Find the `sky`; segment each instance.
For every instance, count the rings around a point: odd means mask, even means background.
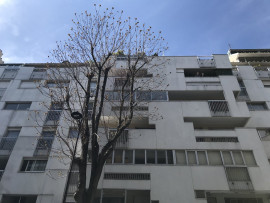
[[[254,48],[270,48],[270,0],[132,0],[41,0],[0,0],[0,48],[3,52],[3,59],[5,63],[31,63],[50,62],[48,57],[50,53],[56,46],[56,42],[67,38],[74,17],[74,13],[80,13],[86,11],[92,12],[94,3],[101,4],[103,8],[109,8],[113,7],[117,10],[123,10],[126,16],[137,17],[141,23],[151,26],[157,31],[161,30],[165,39],[168,43],[169,48],[165,55],[168,56],[209,56],[213,54],[226,54],[229,48],[229,46],[234,49]]]

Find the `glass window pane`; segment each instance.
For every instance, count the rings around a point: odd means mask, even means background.
[[[145,164],[145,150],[135,150],[135,164]]]
[[[176,155],[176,162],[177,164],[186,165],[187,164],[186,159],[185,151],[183,150],[177,150],[175,151]]]
[[[18,104],[12,103],[6,103],[5,108],[7,110],[17,110]]]
[[[222,160],[220,155],[220,151],[207,151],[209,163],[211,165],[222,165]]]
[[[116,149],[114,153],[114,163],[123,163],[122,156],[123,158],[123,150],[117,149]]]
[[[167,150],[167,158],[168,164],[174,164],[173,158],[173,154],[172,150]]]
[[[233,165],[233,162],[230,151],[222,151],[223,158],[224,162],[224,165]]]
[[[207,160],[205,151],[198,151],[197,153],[199,164],[200,165],[207,165]]]
[[[167,99],[167,93],[164,91],[153,91],[152,94],[152,100],[166,101]]]
[[[144,190],[128,190],[127,192],[126,203],[150,203],[150,191]]]
[[[197,163],[196,158],[195,151],[187,151],[188,160],[188,164],[191,165],[196,165]]]
[[[138,91],[136,95],[136,100],[141,101],[150,101],[151,99],[151,92],[149,91]]]
[[[18,109],[16,110],[29,110],[31,105],[31,103],[21,103],[19,104],[18,105]]]
[[[147,155],[147,164],[155,164],[156,163],[155,160],[155,150],[148,150],[146,151]]]
[[[111,153],[107,159],[106,162],[106,164],[112,164],[112,154],[114,153]]]
[[[133,163],[133,150],[125,150],[125,162],[126,164],[130,164]]]
[[[157,163],[160,164],[166,164],[166,155],[165,150],[157,150]]]
[[[234,159],[236,165],[244,165],[244,162],[240,151],[233,151],[233,155]]]
[[[18,136],[20,132],[19,130],[8,130],[7,135],[7,137],[12,138],[14,138],[18,137]]]
[[[242,152],[245,160],[246,165],[251,166],[255,166],[257,165],[256,162],[255,158],[252,151],[244,151]]]

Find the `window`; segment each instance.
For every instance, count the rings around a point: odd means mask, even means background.
[[[209,164],[212,165],[222,165],[222,159],[221,161],[220,151],[209,151],[207,152],[208,156]]]
[[[174,164],[173,155],[173,151],[172,150],[168,150],[166,151],[167,155],[167,163],[170,164]]]
[[[125,150],[125,159],[124,160],[126,164],[130,164],[133,163],[133,150]]]
[[[18,135],[19,137],[20,129],[18,128],[8,128],[8,129],[5,135],[1,140],[0,145],[0,150],[6,150],[10,152],[11,152],[16,142]]]
[[[187,151],[188,163],[190,165],[196,165],[197,163],[195,152],[196,151]]]
[[[20,68],[6,68],[3,73],[1,77],[1,79],[7,79],[5,80],[13,79],[15,78],[19,69]]]
[[[135,164],[145,164],[145,150],[135,150]]]
[[[38,140],[38,141],[34,154],[36,156],[48,156],[51,150],[55,134],[55,130],[43,130],[41,136]]]
[[[245,161],[245,164],[248,166],[255,166],[257,165],[255,159],[255,158],[252,151],[242,151]]]
[[[195,197],[198,198],[206,198],[206,195],[204,190],[196,190],[194,191],[195,193]]]
[[[155,150],[146,150],[147,160],[147,164],[155,164],[156,162],[156,155]]]
[[[68,87],[70,82],[66,80],[60,80],[56,81],[46,81],[46,87],[49,88],[61,88]]]
[[[123,150],[117,149],[114,151],[114,163],[123,163]]]
[[[5,203],[36,203],[37,197],[36,195],[26,195],[22,196],[18,195],[3,195],[2,202]]]
[[[50,107],[50,109],[47,114],[46,120],[45,121],[45,125],[57,125],[58,122],[60,118],[62,111],[63,107],[63,103],[61,102],[53,102]]]
[[[127,147],[128,145],[128,130],[124,130],[118,138],[116,142],[115,147]],[[110,140],[113,139],[117,131],[115,130],[109,130],[109,138]]]
[[[157,150],[157,164],[166,164],[166,154],[164,150]]]
[[[257,131],[259,135],[261,140],[264,141],[270,141],[270,129],[258,129]]]
[[[265,102],[247,102],[248,109],[251,111],[259,111],[268,110],[267,106]]]
[[[182,165],[186,165],[187,164],[185,151],[183,150],[177,150],[175,151],[176,157],[176,163]]]
[[[46,74],[46,69],[42,68],[34,68],[32,73],[30,77],[30,79],[35,80],[41,80],[45,78]]]
[[[244,161],[242,155],[240,151],[233,151],[233,154],[235,165],[244,165]]]
[[[229,151],[222,151],[223,158],[224,164],[225,165],[233,165],[233,160],[232,159],[231,152]]]
[[[41,172],[45,171],[46,166],[47,162],[47,160],[30,160],[24,159],[22,165],[22,166],[20,171],[27,172]]]
[[[1,100],[4,94],[6,89],[4,88],[0,88],[0,100]]]
[[[31,105],[31,102],[15,103],[7,102],[4,108],[6,110],[29,110]]]
[[[208,165],[207,161],[206,152],[204,151],[197,151],[197,153],[199,165]]]
[[[0,157],[0,181],[1,179],[3,174],[5,170],[8,160],[9,157]]]
[[[75,128],[70,128],[69,131],[68,138],[73,138],[71,139],[76,138],[78,137],[78,130]]]

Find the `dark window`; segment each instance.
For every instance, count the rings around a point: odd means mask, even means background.
[[[125,150],[125,162],[126,164],[133,163],[133,150]]]
[[[47,160],[23,160],[23,165],[22,163],[21,171],[27,172],[44,171],[45,171],[46,166],[47,162]]]
[[[5,203],[36,203],[37,197],[38,196],[32,195],[23,196],[15,195],[17,196],[13,195],[15,196],[7,195],[3,195],[2,202]]]
[[[172,150],[167,150],[167,158],[168,164],[174,164],[173,158],[173,154]]]
[[[247,102],[248,109],[251,111],[259,111],[268,110],[267,106],[265,102]]]
[[[7,110],[29,110],[31,105],[31,102],[26,102],[28,103],[6,103],[6,104],[4,109]]]
[[[166,164],[166,155],[165,151],[161,150],[157,150],[157,163],[160,164]]]
[[[117,149],[114,151],[114,163],[123,163],[123,150]]]
[[[9,68],[11,69],[5,69],[1,77],[1,79],[14,79],[15,78],[17,73],[19,69],[17,68],[11,68],[13,69]]]
[[[156,163],[155,159],[156,161],[155,156],[156,158],[155,154],[155,150],[148,150],[146,151],[147,155],[147,164],[154,164]]]
[[[78,136],[78,130],[75,128],[70,128],[69,131],[68,138],[77,138]]]
[[[135,164],[145,164],[145,150],[135,150]]]

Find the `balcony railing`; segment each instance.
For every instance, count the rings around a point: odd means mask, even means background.
[[[200,67],[215,67],[216,65],[215,66],[215,62],[213,58],[214,57],[209,56],[211,57],[201,56],[203,57],[198,57],[198,62]]]
[[[57,125],[61,115],[62,110],[50,110],[47,115],[45,122],[45,125]]]
[[[51,149],[54,138],[55,137],[43,137],[38,140],[38,143],[34,153],[34,156],[49,156]]]
[[[11,152],[12,151],[17,139],[17,137],[4,137],[1,139],[0,146],[0,154],[10,154]]]
[[[211,115],[217,117],[230,116],[229,108],[228,105],[227,101],[217,100],[211,100],[207,102],[209,103],[208,104],[210,109]]]

